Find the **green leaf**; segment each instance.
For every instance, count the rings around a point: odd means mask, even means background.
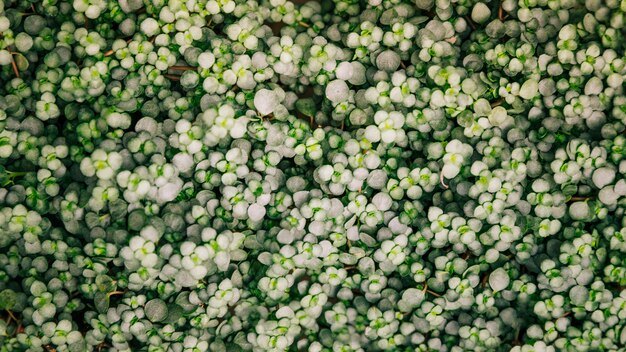
[[[119,199],[112,201],[109,203],[109,207],[111,215],[114,219],[120,219],[125,218],[127,214],[128,204],[124,201],[122,199]]]
[[[173,324],[175,323],[185,314],[185,310],[180,305],[176,304],[170,304],[168,308],[168,315],[164,321],[162,321],[169,324]]]
[[[86,341],[83,339],[82,339],[77,342],[75,342],[69,345],[68,348],[69,352],[80,352],[88,350],[86,345]]]
[[[109,307],[110,303],[110,299],[108,294],[104,292],[97,292],[94,297],[94,302],[96,310],[101,313],[106,313]]]
[[[178,306],[183,309],[186,313],[193,312],[197,307],[197,305],[193,304],[189,301],[189,292],[181,292],[177,297],[175,301],[177,306]]]
[[[567,183],[561,186],[562,190],[562,193],[567,197],[572,196],[576,194],[578,190],[578,188],[576,185]]]
[[[110,277],[106,275],[97,275],[95,281],[96,285],[99,291],[104,293],[108,293],[116,290],[117,286],[114,280]]]
[[[303,99],[297,100],[295,104],[297,111],[301,113],[306,116],[310,117],[315,116],[316,112],[316,106],[314,100],[310,98],[307,98]]]
[[[85,219],[85,224],[86,222],[88,228],[92,229],[95,227],[101,226],[103,224],[102,223],[98,215],[94,213],[91,212],[86,214]]]
[[[166,304],[163,300],[157,298],[151,300],[146,303],[144,309],[146,316],[150,321],[155,322],[159,322],[164,320],[168,315],[168,308]]]
[[[142,210],[136,209],[131,212],[128,217],[128,226],[130,230],[136,231],[140,231],[143,227],[145,224],[146,219],[145,212]]]
[[[16,293],[12,290],[8,289],[6,289],[0,292],[0,309],[5,309],[10,310],[16,305],[17,301],[17,297]]]

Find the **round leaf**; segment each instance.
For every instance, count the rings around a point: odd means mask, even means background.
[[[168,313],[168,309],[166,303],[162,300],[157,298],[151,300],[146,303],[144,308],[146,316],[150,321],[154,322],[158,322],[162,321],[167,317]]]

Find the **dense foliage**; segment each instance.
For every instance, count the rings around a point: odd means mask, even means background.
[[[626,123],[625,0],[327,0],[294,4],[287,0],[0,0],[0,351],[367,351],[623,351],[626,337]]]

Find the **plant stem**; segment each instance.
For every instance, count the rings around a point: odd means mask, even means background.
[[[188,66],[172,66],[168,69],[175,70],[196,70],[197,68],[198,67]]]
[[[14,59],[13,60],[13,55],[11,55],[11,65],[15,75],[18,78],[20,78],[19,70]]]

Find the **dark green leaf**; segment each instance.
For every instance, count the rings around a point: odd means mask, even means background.
[[[297,111],[308,117],[315,116],[316,112],[316,106],[314,100],[310,98],[304,98],[306,99],[301,99],[297,101],[296,102],[296,107]]]
[[[168,315],[164,321],[165,323],[172,324],[176,323],[185,313],[185,311],[182,307],[177,304],[170,304],[168,307]]]
[[[16,293],[12,290],[8,289],[6,289],[0,292],[0,309],[4,309],[11,310],[16,305],[17,301],[17,297]]]
[[[99,275],[97,276],[96,277],[95,282],[99,291],[104,293],[108,293],[116,290],[117,286],[114,280],[110,277],[106,275]]]
[[[108,310],[110,302],[110,299],[108,294],[103,292],[97,292],[94,297],[94,302],[96,310],[101,313],[105,313]]]

